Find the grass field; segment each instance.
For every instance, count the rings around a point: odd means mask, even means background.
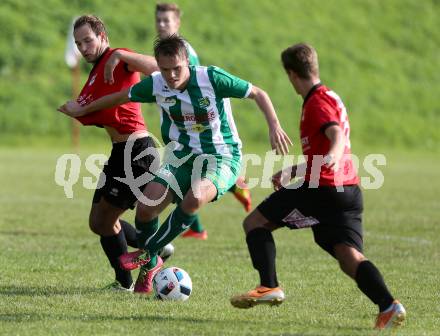
[[[88,230],[87,217],[93,191],[76,186],[73,199],[66,199],[62,188],[53,183],[56,158],[66,151],[54,149],[17,149],[0,149],[0,175],[2,190],[0,194],[0,335],[308,335],[374,335],[372,328],[377,308],[360,294],[353,282],[339,271],[336,263],[314,245],[310,231],[276,231],[278,275],[287,296],[287,301],[279,307],[259,307],[249,310],[237,310],[231,307],[228,300],[232,294],[246,290],[257,284],[257,274],[251,267],[241,227],[244,212],[229,194],[221,202],[209,205],[200,214],[210,234],[206,242],[175,239],[176,253],[167,264],[181,267],[188,271],[193,281],[193,293],[189,301],[182,303],[159,302],[150,298],[102,292],[98,289],[112,281],[112,272],[100,248],[99,239]],[[418,153],[387,153],[388,164],[384,170],[385,184],[380,190],[365,190],[365,241],[366,253],[382,271],[392,292],[403,302],[408,312],[406,324],[397,335],[438,335],[440,324],[440,248],[440,217],[438,168],[440,157]],[[255,203],[261,201],[268,190],[254,190]],[[131,221],[134,213],[128,213],[126,218]]]

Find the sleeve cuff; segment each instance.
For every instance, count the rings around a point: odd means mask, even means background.
[[[247,90],[243,98],[248,98],[248,97],[250,94],[252,90],[253,86],[250,82]]]
[[[134,85],[132,85],[129,90],[128,95],[129,100],[132,101],[132,89]]]
[[[131,73],[131,72],[128,67],[128,64],[126,63],[124,63],[124,67],[123,65],[125,71],[129,73]]]
[[[338,125],[340,124],[334,121],[330,121],[332,122],[328,122],[324,124],[320,127],[320,132],[324,133],[327,128],[334,125]]]

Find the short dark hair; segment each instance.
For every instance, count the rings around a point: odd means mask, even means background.
[[[310,79],[311,75],[319,76],[319,71],[318,56],[316,51],[311,45],[304,43],[301,43],[290,46],[281,53],[281,58],[284,68],[286,71],[290,70],[297,74],[301,78],[306,79]]]
[[[171,56],[171,57],[180,55],[188,59],[188,53],[186,48],[185,41],[182,37],[175,34],[170,35],[164,38],[156,38],[154,45],[154,54],[157,61],[159,56]]]
[[[88,24],[96,35],[97,37],[100,33],[104,33],[104,34],[107,38],[107,33],[104,22],[99,18],[97,16],[91,15],[84,15],[75,20],[74,25],[74,30],[75,30],[86,24]]]
[[[180,18],[181,13],[180,9],[177,4],[173,3],[159,3],[157,4],[156,5],[156,14],[159,12],[165,12],[169,11],[174,12],[177,17]]]

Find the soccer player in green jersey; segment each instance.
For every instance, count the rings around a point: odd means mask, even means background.
[[[181,11],[177,4],[173,3],[160,3],[156,5],[155,14],[156,31],[161,39],[174,34],[179,35],[180,24],[181,20]],[[236,183],[227,191],[232,193],[237,200],[242,204],[246,212],[249,212],[251,208],[251,195],[243,177],[239,176]],[[207,240],[207,232],[203,227],[198,217],[197,217],[194,222],[188,230],[182,234],[182,237],[190,237],[202,240]],[[185,39],[185,45],[188,53],[189,65],[200,65],[199,57],[193,47]]]
[[[156,60],[160,71],[152,74],[130,88],[101,98],[81,107],[77,102],[71,101],[60,107],[61,111],[72,116],[82,116],[94,111],[126,103],[130,101],[155,103],[159,105],[161,110],[161,133],[168,150],[164,162],[152,181],[148,183],[138,204],[136,215],[137,227],[141,227],[148,236],[145,246],[140,250],[120,256],[121,267],[130,270],[141,267],[134,291],[140,293],[150,293],[152,289],[152,279],[162,265],[162,260],[158,255],[158,251],[193,224],[198,210],[207,203],[219,199],[235,182],[240,171],[241,157],[241,144],[234,122],[230,105],[224,102],[226,98],[248,98],[254,100],[264,115],[268,124],[271,146],[280,154],[286,154],[291,141],[281,127],[270,99],[266,92],[246,81],[232,75],[217,67],[190,66],[184,39],[175,35],[156,40],[154,50]],[[159,228],[158,220],[159,214],[174,200],[178,205]]]
[[[156,5],[155,14],[155,19],[156,29],[157,33],[160,38],[164,38],[173,35],[179,35],[181,13],[180,9],[177,4],[171,3],[161,3]],[[198,56],[196,52],[192,46],[185,39],[185,45],[187,49],[189,62],[190,65],[200,65],[200,61]]]

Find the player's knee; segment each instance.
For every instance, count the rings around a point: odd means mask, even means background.
[[[349,261],[361,261],[365,259],[364,255],[359,251],[355,248],[349,245],[343,244],[338,244],[334,246],[334,251],[336,256],[338,260]]]
[[[353,247],[343,244],[338,244],[334,246],[334,252],[337,259],[339,263],[340,269],[349,275],[349,276],[354,277],[358,266],[362,261],[366,260],[365,256],[359,251]]]
[[[89,218],[89,227],[92,232],[98,235],[101,235],[102,233],[102,222],[98,217],[91,214]]]
[[[243,222],[243,228],[246,234],[253,230],[257,228],[264,228],[269,230],[272,231],[272,229],[269,224],[269,222],[257,211],[259,210],[254,210],[248,215],[246,217]]]
[[[250,232],[253,228],[254,225],[253,224],[252,220],[249,215],[248,216],[247,215],[243,221],[242,226],[244,230],[246,233]]]
[[[91,215],[89,219],[89,227],[92,232],[98,235],[105,236],[116,234],[118,231],[119,233],[120,228],[119,224],[115,222],[115,220],[111,217],[107,217],[104,215],[94,214],[96,215]]]
[[[148,222],[159,216],[160,212],[157,208],[153,206],[149,206],[142,204],[138,204],[137,208],[136,209],[136,218],[143,222]]]
[[[198,211],[203,204],[203,200],[202,197],[198,197],[193,195],[189,192],[184,198],[181,204],[181,206],[182,210],[186,213],[194,213]]]

